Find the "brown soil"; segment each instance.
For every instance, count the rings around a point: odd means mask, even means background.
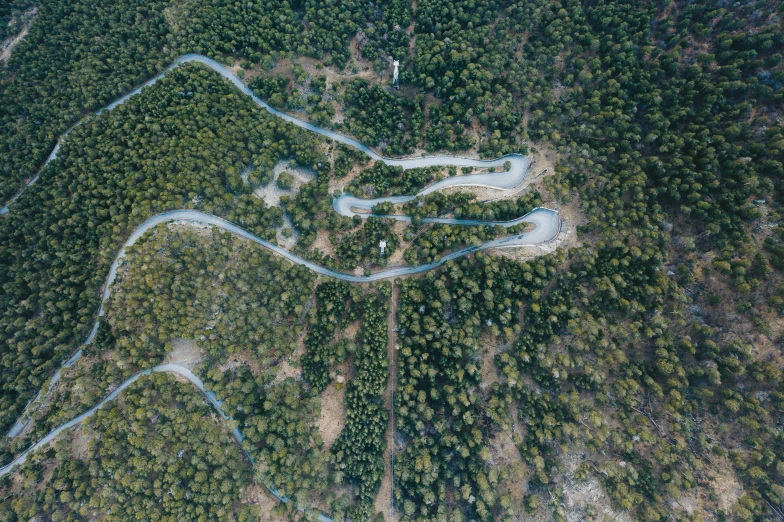
[[[330,239],[330,231],[323,229],[318,230],[316,238],[314,242],[311,247],[311,251],[319,250],[323,254],[330,256],[334,256],[335,254],[334,246]]]
[[[230,356],[228,361],[218,367],[223,373],[243,365],[248,367],[248,368],[255,377],[259,376],[262,372],[262,368],[255,357],[245,352],[240,352]]]
[[[612,507],[610,499],[604,491],[596,477],[592,476],[586,480],[581,481],[574,478],[574,473],[582,460],[583,455],[571,453],[564,456],[562,461],[566,469],[564,474],[562,483],[564,495],[564,506],[566,510],[566,520],[570,522],[578,522],[586,519],[586,509],[590,504],[598,515],[598,520],[606,519],[622,522],[631,522],[631,518],[626,511],[618,512]]]
[[[300,381],[302,375],[302,371],[301,367],[297,366],[292,366],[288,360],[284,360],[284,361],[280,363],[276,376],[272,384],[273,385],[283,381],[288,378],[293,378]]]
[[[486,391],[490,389],[494,383],[500,382],[501,379],[497,368],[494,361],[495,355],[503,352],[507,347],[503,345],[499,339],[486,335],[481,341],[482,349],[481,355],[482,357],[482,363],[480,389]]]
[[[88,456],[89,443],[93,438],[89,435],[94,435],[92,432],[88,433],[88,428],[83,425],[82,426],[78,426],[70,431],[71,436],[70,445],[72,455],[75,459],[86,460]]]
[[[357,339],[357,335],[361,328],[361,321],[357,320],[358,321],[352,321],[344,330],[336,332],[338,334],[338,338],[342,338],[349,339],[353,341]]]
[[[387,268],[393,268],[403,266],[407,264],[403,257],[405,250],[410,247],[413,242],[406,242],[402,239],[405,231],[409,224],[401,221],[396,221],[394,224],[394,231],[400,239],[400,240],[397,250],[387,259]],[[421,230],[426,230],[430,226],[426,226]]]
[[[339,436],[345,424],[346,416],[346,408],[344,403],[345,393],[345,383],[341,383],[332,382],[321,395],[321,415],[319,423],[319,432],[327,450],[332,446]]]

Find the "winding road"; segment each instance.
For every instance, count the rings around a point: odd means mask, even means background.
[[[127,248],[132,245],[148,230],[160,224],[172,222],[186,222],[217,227],[254,242],[291,261],[320,274],[353,283],[364,283],[422,273],[436,268],[452,260],[486,249],[538,245],[552,241],[559,233],[561,224],[557,210],[538,208],[522,217],[508,222],[492,222],[446,218],[425,218],[422,222],[461,225],[499,225],[508,227],[525,222],[536,225],[533,231],[488,241],[480,245],[467,247],[444,256],[437,261],[413,267],[394,268],[366,276],[358,276],[334,271],[306,260],[277,245],[265,240],[222,218],[194,210],[177,210],[161,213],[147,220],[134,231],[122,247],[111,266],[104,288],[97,319],[84,345],[89,344],[94,338],[121,261]],[[530,159],[517,153],[493,160],[483,160],[446,156],[395,159],[383,157],[357,140],[317,126],[276,110],[259,98],[236,76],[227,68],[214,60],[197,54],[187,54],[176,60],[167,71],[189,62],[201,63],[227,79],[238,89],[271,114],[299,127],[316,133],[365,153],[374,160],[408,169],[443,165],[480,168],[505,168],[502,172],[451,177],[430,185],[414,196],[400,196],[370,200],[344,195],[333,199],[333,208],[343,216],[359,215],[366,219],[367,214],[353,212],[352,208],[367,210],[384,201],[399,203],[451,186],[476,186],[500,189],[513,189],[523,184],[530,166]],[[214,394],[205,391],[202,381],[186,368],[175,364],[164,364],[138,373],[124,382],[92,409],[56,428],[0,470],[1,477],[26,460],[28,454],[47,444],[61,432],[84,421],[140,377],[155,372],[170,372],[183,376],[195,385],[223,417],[227,418]],[[97,114],[113,109],[164,76],[165,71],[102,109]],[[56,158],[69,129],[59,140],[43,165],[42,169]],[[14,438],[23,428],[23,414],[8,434]],[[63,364],[63,368],[73,365],[81,356],[81,349]],[[47,393],[59,379],[61,367],[52,377]],[[408,221],[408,216],[389,215],[384,217]],[[235,428],[232,432],[238,442],[242,441],[242,434]],[[0,215],[11,211],[8,205],[0,208]],[[34,184],[40,176],[40,172],[24,188]],[[318,518],[323,522],[332,522],[328,517],[322,515]],[[8,204],[13,203],[25,189],[23,188]],[[274,495],[285,502],[274,489],[270,488]]]
[[[127,388],[141,377],[155,373],[171,373],[179,375],[185,378],[195,386],[220,415],[223,421],[231,420],[222,409],[222,402],[218,400],[213,392],[206,391],[202,380],[187,368],[177,364],[162,364],[135,374],[122,383],[105,398],[91,409],[54,429],[44,437],[15,458],[12,462],[0,468],[0,478],[8,473],[15,467],[24,463],[29,454],[46,445],[59,435],[62,431],[78,425],[93,415],[106,404],[115,399]],[[275,488],[268,487],[269,491],[281,502],[287,503],[291,500],[286,497],[282,497]],[[238,444],[242,443],[243,437],[238,427],[233,427],[231,432]],[[333,520],[325,515],[320,514],[318,518],[319,522],[333,522]],[[253,462],[251,455],[246,452],[247,457]]]

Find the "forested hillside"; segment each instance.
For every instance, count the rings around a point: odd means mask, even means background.
[[[265,237],[274,237],[274,228],[280,221],[282,212],[249,195],[239,173],[249,165],[266,171],[281,157],[293,157],[306,166],[318,163],[317,140],[256,108],[213,73],[196,66],[177,69],[148,91],[123,105],[74,129],[56,161],[48,165],[40,180],[19,198],[10,217],[0,222],[0,269],[4,283],[1,296],[4,328],[0,334],[3,356],[2,426],[9,424],[62,359],[67,358],[87,336],[99,303],[100,290],[116,252],[131,230],[152,215],[171,208],[196,208],[223,216]]]
[[[60,442],[25,467],[20,488],[25,494],[8,495],[7,490],[0,501],[0,513],[4,520],[23,520],[40,517],[50,520],[87,520],[99,512],[105,514],[104,519],[122,521],[137,518],[208,520],[253,520],[252,506],[242,507],[240,501],[248,483],[249,467],[227,429],[211,418],[210,407],[189,384],[180,383],[164,374],[145,378],[124,392],[122,401],[99,412],[88,425]]]
[[[324,266],[362,274],[385,266],[430,263],[452,250],[520,230],[422,224],[423,216],[509,220],[541,205],[558,207],[573,238],[556,252],[505,250],[473,255],[421,276],[396,279],[395,337],[387,339],[391,287],[355,285],[316,277],[219,232],[159,227],[131,251],[94,346],[59,386],[22,437],[3,446],[4,462],[56,424],[85,409],[133,371],[159,362],[173,352],[173,339],[192,341],[203,356],[197,369],[244,430],[246,460],[196,396],[168,377],[150,378],[89,422],[93,440],[77,459],[63,442],[20,469],[21,484],[3,478],[3,515],[11,521],[42,513],[53,519],[91,518],[93,509],[108,517],[253,519],[257,508],[241,504],[243,488],[252,482],[275,486],[301,504],[339,519],[368,520],[380,509],[377,494],[389,480],[391,508],[401,520],[779,520],[784,518],[784,318],[784,62],[784,6],[777,1],[597,0],[383,0],[172,2],[55,0],[38,6],[33,24],[0,71],[0,200],[6,201],[36,174],[60,135],[73,126],[56,158],[0,219],[0,426],[4,432],[91,328],[108,265],[133,227],[167,209],[194,208],[224,217],[266,239],[291,238],[291,250]],[[182,66],[115,110],[77,122],[166,68],[179,54],[199,52],[229,65],[269,104],[361,140],[387,155],[446,153],[494,158],[509,153],[532,154],[536,177],[521,195],[435,193],[402,206],[378,205],[372,212],[413,215],[412,224],[398,227],[390,218],[341,217],[332,207],[332,195],[411,195],[437,179],[469,173],[455,168],[398,169],[274,119],[201,65]],[[315,172],[315,179],[299,186],[279,175],[280,205],[266,205],[259,196],[280,160]],[[331,446],[320,437],[329,394],[342,394],[342,428]],[[224,478],[220,495],[177,496],[210,469]],[[176,460],[176,444],[158,445],[164,432],[193,443],[196,459]],[[8,23],[31,3],[0,5],[1,38],[18,29]],[[401,61],[401,89],[389,88],[392,57]],[[387,343],[400,347],[390,373]],[[198,426],[184,435],[170,425]],[[383,406],[394,389],[394,409]]]

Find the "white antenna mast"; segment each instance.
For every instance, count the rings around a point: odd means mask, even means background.
[[[399,61],[397,60],[393,60],[394,69],[393,76],[392,86],[399,88],[398,77],[399,71],[398,69],[399,65]]]

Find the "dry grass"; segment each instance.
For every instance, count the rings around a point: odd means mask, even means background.
[[[271,494],[265,487],[256,484],[252,484],[246,488],[244,496],[242,500],[242,504],[254,504],[258,506],[259,510],[259,522],[288,522],[288,518],[272,514],[272,510],[280,504],[280,501]]]
[[[172,350],[165,355],[164,363],[171,363],[181,365],[191,370],[196,367],[202,358],[202,353],[195,340],[176,338],[171,341],[172,346]]]
[[[321,414],[319,424],[319,432],[324,443],[325,449],[329,449],[338,438],[345,425],[346,417],[346,407],[344,403],[345,393],[345,384],[332,382],[321,395]]]

